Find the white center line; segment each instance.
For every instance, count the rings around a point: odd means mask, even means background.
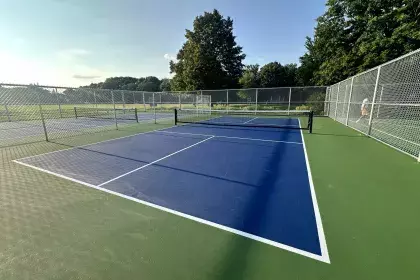
[[[199,142],[182,149],[168,155],[152,162],[142,166],[136,169],[130,171],[126,173],[116,177],[112,179],[98,185],[96,186],[99,187],[100,187],[116,180],[126,176],[132,173],[137,171],[154,164],[165,159],[183,151],[191,148],[202,143],[211,139],[215,137],[213,136],[208,138],[207,138]]]

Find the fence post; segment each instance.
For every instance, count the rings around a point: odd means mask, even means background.
[[[112,90],[111,91],[112,100],[114,112],[114,118],[115,122],[116,130],[118,130],[118,125],[116,111],[116,107],[114,98],[114,94]]]
[[[182,109],[181,100],[181,94],[180,92],[178,97],[179,99],[179,109]]]
[[[9,122],[11,122],[11,119],[10,112],[9,112],[7,104],[5,103],[4,105],[8,121]]]
[[[381,86],[381,91],[379,101],[377,113],[377,118],[379,118],[380,108],[381,105],[380,104],[382,103],[382,99],[384,86]]]
[[[371,135],[372,124],[373,114],[373,110],[375,105],[378,88],[380,75],[382,66],[379,66],[376,80],[374,93],[373,97],[372,104],[370,111],[369,124],[368,131],[368,135]]]
[[[145,99],[144,92],[143,90],[142,95],[144,108],[144,112],[146,112],[146,108]]]
[[[292,89],[290,86],[289,90],[289,94],[288,107],[287,112],[288,110],[288,115],[290,115],[291,100]]]
[[[96,92],[94,89],[93,93],[94,95],[94,99],[95,107],[98,108],[98,105],[96,97]]]
[[[59,110],[60,119],[61,117],[62,119],[62,113],[61,104],[60,104],[58,92],[57,88],[55,88],[56,97]],[[53,90],[54,92],[54,89]]]
[[[226,90],[226,99],[227,97],[226,101],[226,105],[227,113],[229,113],[229,90]]]
[[[346,104],[346,102],[345,104],[346,98],[345,100],[348,88],[348,86],[346,83],[345,87],[345,91],[344,94],[343,103],[342,114],[343,122],[345,121],[344,116]]]
[[[335,113],[334,120],[337,120],[337,113],[338,103],[340,90],[340,86],[341,82],[338,84],[337,97],[336,104]]]
[[[155,94],[153,91],[153,102],[152,106],[153,105],[154,118],[154,122],[156,125],[156,109],[155,98]]]
[[[125,114],[125,106],[126,108],[125,104],[126,106],[125,101],[125,94],[123,90],[122,93],[122,97],[123,107],[124,111],[123,111]]]
[[[329,116],[329,109],[330,93],[330,87],[326,87],[326,90],[324,104],[324,115]]]
[[[195,101],[193,102],[195,103],[196,115],[198,115],[198,96],[196,93],[194,96]]]
[[[256,95],[255,106],[255,114],[257,114],[258,106],[258,91],[259,91],[257,87],[256,91]]]
[[[132,94],[133,98],[133,105],[135,108],[136,101],[135,97],[135,93],[133,90]]]
[[[346,119],[346,123],[345,121],[346,126],[348,126],[349,116],[351,101],[353,89],[354,77],[352,77],[350,88],[349,98],[347,112]]]

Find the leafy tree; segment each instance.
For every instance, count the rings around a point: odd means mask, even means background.
[[[141,82],[137,84],[137,89],[141,91],[143,91],[156,92],[160,90],[160,80],[156,77],[152,76],[148,76],[150,77],[147,77]]]
[[[171,83],[170,79],[165,78],[161,80],[160,87],[160,91],[167,91],[165,92],[171,91]]]
[[[207,12],[195,18],[193,26],[193,30],[186,30],[185,36],[187,40],[177,54],[177,62],[171,61],[170,66],[171,73],[176,73],[170,85],[174,90],[220,89],[236,87],[241,76],[243,66],[242,62],[246,55],[242,53],[242,48],[236,44],[233,32],[233,21],[230,17],[224,18],[216,9],[212,12]]]
[[[242,87],[243,88],[256,88],[260,87],[259,72],[259,66],[260,65],[257,64],[253,65],[248,65],[246,66],[241,78],[239,79],[239,83]]]
[[[314,44],[312,38],[306,37],[305,47],[309,51],[303,55],[300,59],[301,64],[297,72],[297,84],[301,86],[314,86],[313,76],[314,78],[314,72],[318,70],[322,62],[317,56],[318,52],[314,51]]]
[[[357,73],[366,70],[416,49],[420,47],[420,6],[418,0],[366,0],[362,1],[348,0],[328,0],[326,13],[317,19],[314,40],[306,40],[307,53],[301,59],[301,69],[299,69],[299,78],[302,83],[327,84],[332,84]],[[314,76],[310,77],[312,72]]]
[[[284,76],[284,85],[287,86],[296,86],[297,84],[297,76],[298,68],[297,64],[287,64],[283,66]]]
[[[107,78],[103,84],[102,87],[104,89],[116,89],[114,90],[120,89],[124,89],[124,86],[128,84],[135,83],[137,82],[137,79],[132,77],[113,77],[111,78]]]
[[[260,78],[260,82],[262,87],[276,87],[285,86],[285,71],[283,67],[280,63],[276,62],[272,62],[265,65],[261,68],[259,76]]]

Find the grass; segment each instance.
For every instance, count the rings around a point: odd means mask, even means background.
[[[420,268],[417,264],[420,247],[418,236],[420,225],[418,221],[420,189],[420,165],[411,158],[360,134],[328,118],[315,118],[314,134],[304,134],[331,260],[331,264],[323,263],[238,236],[76,184],[11,162],[17,158],[128,135],[138,132],[167,127],[171,124],[146,124],[70,138],[64,138],[54,143],[42,142],[0,149],[0,274],[0,279],[226,279],[414,279],[420,274]]]

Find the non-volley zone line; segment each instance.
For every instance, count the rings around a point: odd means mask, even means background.
[[[257,141],[268,142],[279,143],[292,144],[303,145],[303,143],[299,142],[289,141],[275,140],[269,139],[249,138],[244,137],[226,136],[221,135],[203,134],[196,133],[178,132],[162,130],[158,131],[155,132],[157,133],[175,134],[184,135],[198,136],[209,137],[217,138],[234,139],[242,140]]]

